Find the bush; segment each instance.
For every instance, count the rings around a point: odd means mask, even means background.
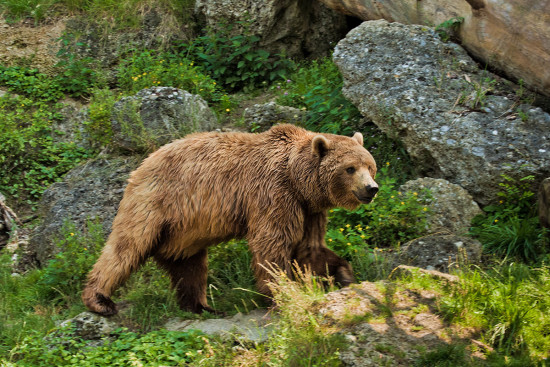
[[[231,91],[243,90],[250,91],[258,87],[277,80],[286,78],[287,74],[294,68],[294,64],[282,55],[272,55],[268,52],[259,48],[260,38],[250,33],[250,21],[238,21],[235,26],[231,24],[220,24],[221,31],[216,32],[211,29],[207,31],[206,35],[197,38],[190,44],[186,46],[191,57],[195,59],[205,70],[225,88]]]
[[[299,66],[294,73],[289,76],[287,80],[274,86],[274,90],[280,95],[277,100],[279,104],[307,110],[307,117],[304,124],[307,129],[322,132],[347,135],[352,134],[360,123],[361,115],[357,108],[343,96],[341,92],[343,81],[338,69],[329,57],[319,61],[315,60]]]
[[[122,60],[118,68],[118,83],[122,90],[131,94],[136,93],[142,89],[157,86],[168,86],[182,89],[194,94],[198,94],[208,101],[216,104],[219,110],[224,111],[232,106],[230,99],[210,76],[206,74],[196,65],[182,54],[170,53],[160,53],[144,50],[146,51],[135,51],[128,57]]]
[[[0,176],[0,190],[8,195],[19,203],[25,202],[32,205],[49,185],[59,180],[61,176],[82,160],[88,158],[89,152],[79,146],[74,142],[55,141],[62,134],[53,128],[53,122],[60,119],[59,111],[60,106],[46,104],[42,102],[34,102],[26,98],[6,96],[0,99],[0,163],[3,168],[4,174]]]

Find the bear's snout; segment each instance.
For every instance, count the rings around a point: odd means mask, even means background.
[[[357,199],[363,203],[366,204],[370,203],[374,198],[379,190],[377,185],[369,185],[371,184],[367,185],[361,189],[353,192]]]

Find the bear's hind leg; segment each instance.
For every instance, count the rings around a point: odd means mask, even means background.
[[[179,259],[170,258],[159,254],[154,255],[155,260],[163,269],[167,271],[170,277],[172,286],[176,291],[179,306],[184,310],[196,313],[201,313],[205,311],[216,313],[209,305],[208,307],[206,294],[208,269],[207,260],[207,250],[205,249],[187,258]]]
[[[88,281],[82,293],[82,298],[83,302],[89,310],[104,316],[110,316],[117,313],[117,309],[116,304],[110,298],[114,290],[128,279],[131,273],[138,269],[145,261],[153,250],[153,246],[157,241],[144,237],[139,242],[137,238],[122,234],[115,226],[99,258],[88,276]]]

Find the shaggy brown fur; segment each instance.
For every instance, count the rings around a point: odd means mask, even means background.
[[[131,175],[105,248],[90,274],[82,296],[85,305],[94,312],[105,315],[115,314],[117,310],[109,296],[151,255],[169,274],[181,308],[198,313],[210,309],[206,299],[207,247],[234,238],[246,238],[253,257],[253,266],[259,292],[270,295],[266,280],[271,279],[264,266],[275,265],[289,272],[293,260],[321,275],[331,275],[344,286],[354,281],[351,266],[327,248],[324,241],[327,209],[335,207],[355,208],[362,202],[370,202],[376,193],[377,186],[373,179],[376,173],[376,165],[371,155],[362,145],[362,134],[356,133],[353,138],[334,135],[313,133],[291,125],[279,125],[262,134],[230,133],[198,133],[165,145],[148,157]]]

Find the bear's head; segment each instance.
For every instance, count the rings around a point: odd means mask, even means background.
[[[314,136],[311,142],[311,150],[314,158],[319,160],[319,179],[331,206],[349,209],[354,209],[362,203],[370,203],[378,191],[378,186],[374,179],[377,171],[375,161],[371,154],[363,147],[363,135],[357,132],[351,138],[337,135],[321,134]]]

